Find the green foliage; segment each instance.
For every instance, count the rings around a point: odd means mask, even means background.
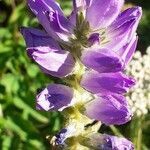
[[[37,65],[32,62],[27,56],[25,50],[25,45],[24,40],[19,31],[20,26],[25,26],[38,27],[39,25],[36,19],[30,12],[28,8],[25,0],[0,0],[0,150],[45,150],[50,149],[50,145],[46,138],[47,135],[53,135],[61,128],[62,124],[62,118],[59,113],[40,112],[35,109],[35,100],[36,90],[46,86],[47,83],[53,82],[53,78],[45,75],[41,72]],[[142,119],[140,118],[135,119],[130,123],[124,126],[117,128],[111,126],[111,130],[107,128],[102,128],[102,132],[113,132],[119,135],[124,135],[129,138],[135,143],[138,150],[148,150],[150,147],[150,129],[150,116],[149,114]],[[148,34],[150,22],[150,12],[146,7],[145,13],[143,19],[143,20],[139,29],[139,32],[143,41],[148,45],[150,45],[150,35]],[[71,12],[71,0],[58,0],[65,11],[67,15]],[[140,143],[140,148],[138,147]]]
[[[9,12],[5,12],[5,9],[0,9],[0,14],[2,15],[0,19],[0,76],[0,149],[5,150],[15,149],[16,150],[44,150],[50,148],[49,141],[45,140],[47,135],[52,135],[60,129],[61,125],[60,121],[62,121],[61,117],[58,113],[40,112],[35,109],[35,97],[37,89],[44,87],[47,83],[53,82],[51,78],[43,74],[40,70],[35,63],[34,63],[27,57],[25,47],[25,43],[23,38],[18,29],[22,26],[30,26],[34,27],[38,26],[38,22],[34,16],[33,18],[27,7],[25,1],[4,0],[6,1],[0,1],[1,7],[9,8]]]

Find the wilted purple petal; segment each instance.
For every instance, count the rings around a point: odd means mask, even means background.
[[[134,150],[134,146],[131,141],[128,140],[124,138],[120,137],[113,136],[105,134],[104,134],[94,133],[96,134],[92,134],[89,139],[91,140],[87,140],[89,147],[91,147],[91,149],[104,150]]]
[[[102,95],[98,97],[94,100],[87,104],[86,109],[86,114],[89,118],[93,119],[98,120],[107,125],[113,124],[118,125],[123,124],[127,122],[131,119],[131,113],[126,100],[123,96],[114,94],[116,95]]]
[[[33,60],[39,64],[42,70],[43,71],[53,76],[59,77],[63,77],[67,75],[72,71],[74,66],[74,62],[73,58],[70,53],[66,51],[53,49],[49,47],[33,47],[29,48],[28,47],[27,51],[30,55]]]
[[[123,70],[124,66],[124,63],[122,59],[121,61],[121,57],[114,52],[110,50],[104,49],[95,49],[97,48],[83,51],[81,59],[84,65],[95,70],[96,71],[100,72],[98,73],[116,72]]]
[[[133,78],[127,76],[120,72],[114,73],[99,73],[95,71],[89,71],[82,77],[81,82],[81,86],[90,92],[96,94],[121,94],[126,93],[129,88],[133,86],[135,82]]]
[[[37,17],[39,20],[39,21],[48,33],[55,38],[58,39],[58,37],[59,37],[64,40],[67,40],[69,33],[70,35],[71,28],[71,24],[70,24],[68,19],[64,17],[64,15],[60,7],[56,1],[52,0],[28,0],[29,7],[30,7],[33,12]]]
[[[36,100],[36,105],[38,110],[53,111],[61,111],[67,107],[68,107],[71,102],[71,101],[73,97],[73,90],[70,88],[64,85],[56,84],[50,84],[50,85],[37,95]]]
[[[128,43],[132,39],[135,34],[139,21],[141,18],[142,13],[142,9],[139,7],[132,7],[134,8],[130,8],[121,13],[118,17],[108,28],[106,32],[108,37],[107,37],[109,42],[108,42],[103,46],[105,47],[112,50],[117,51]]]
[[[116,18],[120,12],[121,9],[124,3],[124,0],[104,0],[106,1],[102,0],[92,0],[94,1],[89,1],[88,4],[90,4],[87,9],[86,14],[86,18],[89,22],[92,29],[95,29],[104,28],[110,25]]]

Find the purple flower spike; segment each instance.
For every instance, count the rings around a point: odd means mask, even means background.
[[[121,61],[121,57],[114,52],[106,49],[95,49],[97,48],[93,49],[91,47],[91,49],[83,51],[81,59],[84,65],[95,70],[96,71],[98,71],[100,73],[104,73],[115,72],[122,71],[124,68],[124,63],[122,59]]]
[[[56,42],[52,38],[42,31],[40,30],[29,28],[22,28],[21,31],[26,41],[27,48],[27,52],[30,58],[37,62],[42,70],[44,72],[53,76],[59,77],[63,77],[67,75],[72,72],[74,65],[74,60],[70,53],[67,51],[62,50]]]
[[[128,139],[118,137],[105,134],[93,134],[90,138],[90,144],[88,144],[92,147],[91,148],[99,150],[134,150],[134,146],[131,141],[127,140]]]
[[[53,111],[61,111],[67,107],[69,107],[70,102],[71,103],[73,96],[73,90],[70,88],[66,86],[58,84],[50,84],[50,85],[37,95],[36,100],[36,107],[38,110]]]
[[[127,76],[120,72],[114,73],[101,73],[101,74],[97,72],[93,71],[89,71],[82,77],[81,84],[82,87],[94,94],[122,94],[127,92],[127,90],[135,84],[135,80],[130,77]]]
[[[124,0],[73,0],[74,9],[69,17],[65,17],[64,14],[56,0],[28,0],[28,4],[33,13],[34,13],[43,27],[44,31],[31,28],[22,28],[21,31],[25,39],[27,47],[27,53],[29,57],[39,65],[42,71],[50,75],[61,78],[66,77],[64,81],[72,87],[59,84],[50,84],[36,96],[36,107],[38,110],[51,111],[62,111],[70,106],[72,111],[70,115],[70,109],[65,111],[67,115],[66,127],[60,131],[57,135],[52,138],[51,144],[60,148],[70,148],[78,146],[80,150],[80,146],[86,146],[90,149],[113,150],[134,150],[133,146],[131,142],[123,138],[118,138],[113,136],[97,134],[91,134],[97,132],[99,124],[93,125],[92,130],[87,130],[84,132],[85,129],[92,120],[96,120],[108,125],[120,125],[129,121],[132,115],[126,100],[123,95],[135,84],[135,80],[123,73],[127,65],[130,61],[135,51],[138,38],[136,34],[136,30],[140,19],[141,19],[142,11],[140,7],[133,7],[121,12]],[[69,138],[73,139],[74,143],[70,142]]]
[[[68,35],[70,35],[71,34],[72,26],[67,18],[66,19],[59,5],[56,1],[52,0],[28,0],[28,3],[30,8],[37,17],[39,21],[50,36],[52,36],[56,39],[59,40],[59,38],[63,39],[64,40],[68,40]]]
[[[134,8],[130,8],[121,13],[117,18],[108,28],[106,32],[107,32],[108,38],[110,42],[108,42],[103,46],[109,49],[111,49],[115,51],[119,51],[122,47],[123,46],[124,46],[131,41],[131,40],[135,34],[138,24],[141,18],[142,13],[142,9],[139,7],[132,7]]]
[[[126,100],[123,96],[119,95],[100,95],[102,96],[98,96],[96,99],[91,102],[87,104],[86,109],[86,114],[89,118],[93,119],[98,120],[107,125],[111,125],[113,124],[118,125],[123,124],[131,120],[131,113],[128,105]]]

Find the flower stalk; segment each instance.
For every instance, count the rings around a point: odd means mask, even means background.
[[[141,17],[142,11],[140,7],[133,7],[121,12],[121,9],[124,3],[124,0],[106,0],[106,2],[99,0],[73,0],[73,10],[69,17],[65,17],[58,3],[53,0],[28,0],[29,6],[45,30],[41,30],[23,27],[21,31],[25,39],[27,47],[27,53],[30,58],[37,63],[44,73],[60,78],[64,81],[65,84],[50,84],[36,96],[36,107],[38,110],[53,111],[61,111],[65,119],[64,128],[51,139],[51,144],[58,149],[80,150],[97,149],[107,150],[108,149],[115,149],[120,150],[124,149],[133,150],[133,146],[131,142],[125,139],[105,134],[98,133],[101,124],[110,125],[121,125],[131,120],[132,114],[124,95],[135,83],[135,80],[131,77],[124,74],[127,65],[130,61],[136,48],[137,40],[136,29]]]

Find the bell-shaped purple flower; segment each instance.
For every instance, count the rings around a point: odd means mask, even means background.
[[[67,107],[69,107],[73,98],[73,90],[67,86],[58,84],[51,84],[46,87],[48,88],[46,88],[37,95],[36,100],[36,107],[38,110],[53,111],[61,111]]]
[[[130,109],[124,96],[115,94],[116,95],[98,95],[96,99],[90,102],[86,105],[86,112],[85,112],[88,117],[92,119],[100,121],[105,124],[107,125],[111,125],[113,124],[117,125],[124,124],[130,120],[132,115]]]
[[[63,77],[67,75],[72,72],[74,65],[74,60],[70,53],[67,51],[62,50],[55,40],[53,39],[44,32],[40,30],[29,28],[22,28],[21,31],[26,41],[27,48],[27,52],[30,58],[34,60],[37,64],[38,63],[40,67],[44,72],[53,76],[59,77]]]
[[[89,71],[82,77],[81,82],[81,86],[90,92],[94,94],[108,94],[106,95],[115,94],[123,94],[127,92],[127,90],[135,84],[135,80],[132,78],[127,76],[120,72],[112,73],[100,73],[93,71]]]

